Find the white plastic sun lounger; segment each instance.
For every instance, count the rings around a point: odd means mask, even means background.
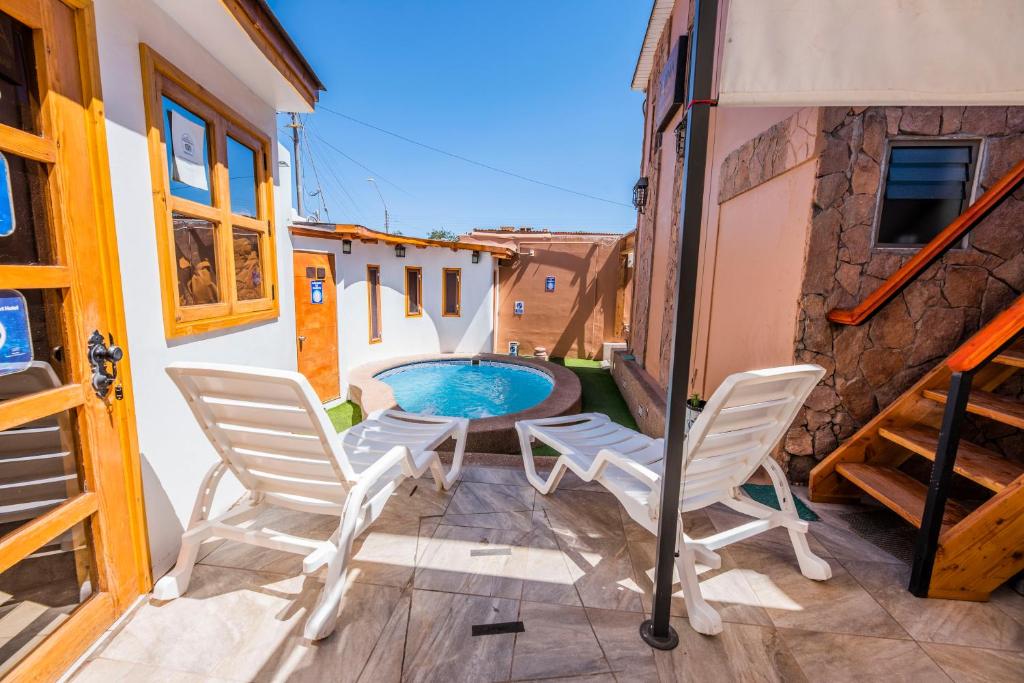
[[[464,452],[468,419],[422,416],[391,410],[378,412],[338,435],[308,381],[300,373],[217,364],[175,363],[166,370],[182,393],[198,422],[222,460],[208,471],[201,485],[175,568],[157,583],[152,594],[159,600],[174,600],[186,591],[201,542],[216,537],[304,555],[303,573],[310,574],[327,565],[325,584],[306,622],[303,635],[311,640],[324,638],[334,630],[353,540],[379,516],[390,496],[405,477],[420,477],[430,469],[436,489],[449,488],[458,476]],[[339,526],[327,541],[314,540],[245,525],[269,506],[340,517]],[[210,506],[219,482],[226,471],[231,471],[249,492],[248,499],[220,515],[210,519]],[[456,440],[453,465],[446,475],[435,449],[450,436]]]
[[[827,580],[832,576],[829,564],[812,553],[806,540],[807,522],[800,520],[783,470],[770,455],[825,372],[817,365],[803,365],[737,373],[729,376],[712,396],[689,432],[681,488],[680,512],[693,511],[719,502],[750,517],[754,520],[702,539],[689,538],[679,524],[677,569],[682,582],[689,621],[696,631],[712,636],[722,631],[719,614],[702,597],[697,579],[696,561],[718,569],[722,560],[714,550],[780,526],[787,528],[802,574],[813,580]],[[585,481],[597,481],[617,498],[631,517],[651,532],[657,533],[665,443],[611,422],[604,414],[582,414],[571,416],[521,421],[517,424],[527,477],[543,495],[552,492],[568,469]],[[757,503],[740,488],[761,466],[768,471],[782,510]],[[561,453],[547,479],[540,476],[534,467],[531,441],[546,443]]]

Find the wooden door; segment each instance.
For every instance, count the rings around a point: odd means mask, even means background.
[[[337,299],[333,255],[327,253],[294,251],[294,268],[298,370],[306,376],[322,401],[329,401],[340,397],[340,377],[339,373]]]
[[[126,343],[109,185],[91,3],[78,1],[74,8],[57,0],[0,0],[0,156],[0,302],[0,678],[21,681],[54,679],[150,585],[137,465],[127,357],[117,364],[117,376],[101,398],[93,388],[88,339],[97,331],[95,349]]]

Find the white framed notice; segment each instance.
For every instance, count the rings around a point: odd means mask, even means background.
[[[205,147],[205,126],[194,122],[190,120],[176,111],[170,111],[173,158],[173,171],[174,179],[191,186],[204,190],[209,190],[203,154]]]

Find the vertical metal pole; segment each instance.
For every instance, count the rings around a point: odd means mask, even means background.
[[[297,113],[291,113],[291,123],[288,127],[292,128],[293,158],[295,180],[296,194],[296,210],[299,216],[305,217],[304,208],[304,197],[300,137],[299,131],[302,126],[299,120]]]
[[[970,394],[973,372],[956,372],[952,375],[936,452],[920,529],[916,538],[909,589],[916,597],[927,597],[947,500],[960,439],[960,432]]]
[[[641,625],[640,632],[645,642],[658,649],[673,649],[678,643],[678,636],[669,621],[679,515],[680,487],[685,449],[685,406],[689,388],[691,351],[694,328],[698,268],[709,131],[718,8],[718,0],[695,0],[694,23],[689,42],[690,46],[687,103],[687,118],[679,227],[680,231],[673,347],[667,402],[665,448],[665,466],[662,486],[656,561],[655,589],[652,617]]]

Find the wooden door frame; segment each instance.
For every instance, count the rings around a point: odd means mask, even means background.
[[[10,670],[8,680],[30,681],[55,679],[152,585],[141,479],[126,321],[123,303],[100,75],[95,17],[92,0],[52,0],[62,2],[71,10],[78,52],[74,57],[81,82],[84,140],[91,191],[87,201],[91,204],[96,235],[97,270],[106,287],[93,297],[105,326],[127,353],[117,368],[125,399],[111,402],[109,416],[113,420],[121,457],[118,470],[108,464],[103,473],[108,486],[123,489],[125,504],[123,523],[111,524],[112,516],[104,513],[105,525],[94,547],[98,562],[98,591],[72,612],[70,623],[60,626]],[[4,9],[37,32],[44,29],[50,20],[50,6],[41,2],[41,12],[24,0],[4,2]],[[107,497],[86,493],[68,501],[62,514],[87,520],[93,514],[103,514]],[[67,265],[47,268],[63,285],[54,282],[54,286],[70,286],[75,278]],[[56,46],[48,53],[37,45],[37,54],[45,54],[47,73],[52,75],[62,56]],[[53,116],[58,124],[67,115],[48,99],[41,102],[41,116]],[[81,305],[75,305],[65,320],[65,328],[82,329]],[[66,161],[55,168],[60,198],[77,190],[59,178],[66,170]],[[41,517],[29,534],[42,542],[51,525]],[[107,541],[114,534],[119,541],[112,550]],[[41,100],[50,92],[41,90]],[[88,421],[78,419],[79,428]]]
[[[329,275],[335,286],[335,296],[337,300],[334,304],[334,331],[338,346],[338,354],[341,350],[340,323],[340,311],[338,307],[340,303],[337,284],[337,258],[335,253],[329,250],[321,250],[309,248],[292,248],[293,284],[301,275],[294,271],[295,259],[296,254],[303,254],[326,255],[328,263]],[[293,311],[296,334],[296,340],[299,335],[298,320],[299,292],[293,290]],[[329,400],[327,404],[332,404],[342,398],[340,375],[341,364],[340,358],[336,353],[336,358],[338,374],[338,396]],[[296,345],[296,367],[298,371],[298,359],[300,350]]]

